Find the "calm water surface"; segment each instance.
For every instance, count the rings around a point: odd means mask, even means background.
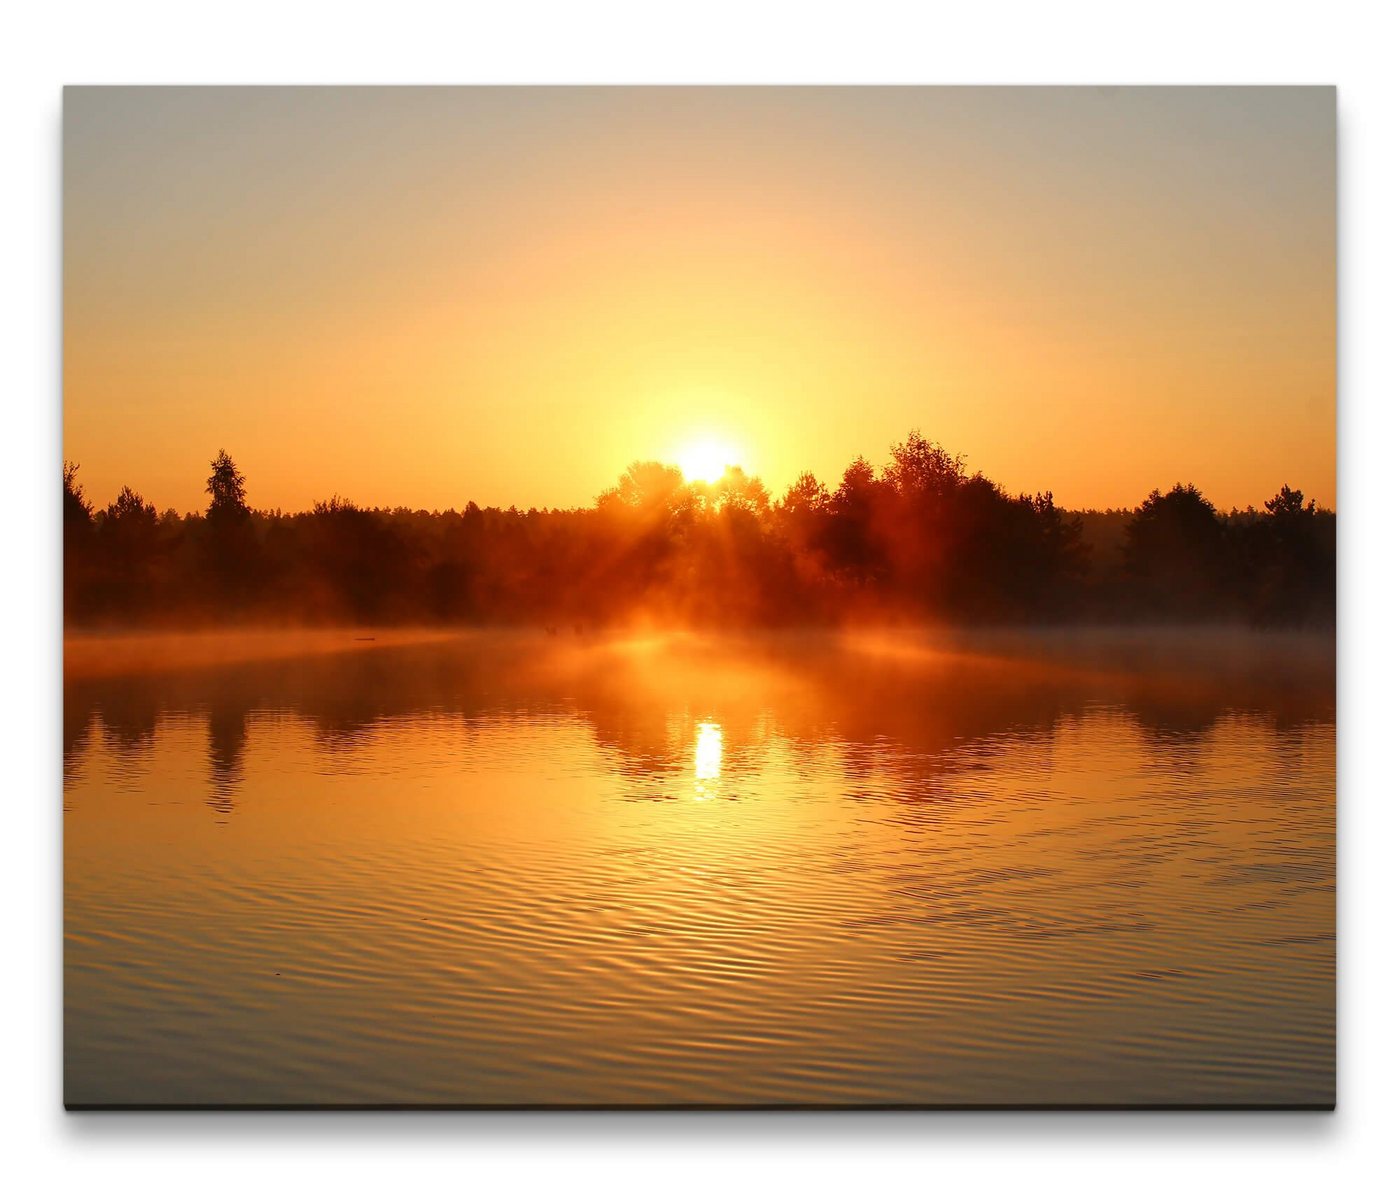
[[[340,640],[341,650],[246,663],[123,665],[66,676],[65,759],[65,1097],[70,1104],[1330,1104],[1334,1087],[1334,702],[1331,640],[1214,636],[769,637],[563,640],[539,634],[402,644]]]

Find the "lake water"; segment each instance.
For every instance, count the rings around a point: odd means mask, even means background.
[[[65,1094],[69,1104],[816,1105],[1331,1104],[1334,1086],[1334,689],[1331,639],[1161,634],[587,638],[489,634],[408,643],[344,632],[262,651],[149,641],[70,643],[64,718]]]

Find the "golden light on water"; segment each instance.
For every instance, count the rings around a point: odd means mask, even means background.
[[[720,724],[707,720],[697,725],[694,760],[697,800],[706,800],[714,796],[714,788],[720,776],[723,753],[723,734]]]
[[[1036,1102],[1141,1092],[1143,1102],[1321,1103],[1333,1093],[1335,728],[1330,639],[1279,646],[1256,637],[1142,638],[1139,648],[1174,661],[1117,667],[1101,642],[1074,664],[1048,661],[1045,636],[992,637],[1000,652],[958,652],[946,636],[901,650],[839,640],[663,637],[582,644],[520,634],[406,639],[376,631],[376,642],[331,651],[328,633],[277,642],[269,635],[172,640],[143,633],[119,654],[92,636],[69,652],[64,748],[65,1094],[79,1102],[313,1102],[331,1086],[341,1102],[531,1103],[795,1102]],[[1234,677],[1203,681],[1227,655]]]

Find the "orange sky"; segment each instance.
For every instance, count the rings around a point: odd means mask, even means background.
[[[365,504],[587,505],[634,458],[678,459],[699,439],[714,439],[779,492],[805,467],[833,486],[854,454],[878,459],[915,426],[1014,491],[1051,489],[1065,506],[1133,505],[1152,487],[1193,480],[1220,506],[1259,504],[1285,482],[1335,504],[1335,105],[1331,88],[1243,89],[118,89],[67,89],[64,120],[64,453],[100,506],[128,482],[161,508],[201,508],[209,459],[226,447],[246,473],[253,505],[297,510],[337,492]]]

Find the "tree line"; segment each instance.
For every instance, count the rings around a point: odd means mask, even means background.
[[[161,513],[129,486],[101,510],[85,496],[75,464],[64,464],[63,504],[65,620],[68,624],[347,623],[541,624],[553,632],[638,623],[714,626],[873,623],[1233,622],[1266,625],[1328,625],[1335,618],[1335,515],[1286,485],[1259,510],[1220,512],[1191,484],[1153,491],[1134,509],[1070,513],[1048,493],[1015,495],[914,431],[881,467],[857,457],[833,491],[806,472],[779,498],[737,467],[715,483],[686,482],[678,468],[657,462],[635,462],[591,507],[559,510],[467,507],[443,512],[363,507],[335,495],[304,512],[256,511],[248,504],[246,479],[224,450],[212,461],[203,514]]]

